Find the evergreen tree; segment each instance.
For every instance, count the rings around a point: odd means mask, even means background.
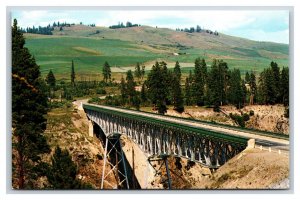
[[[281,94],[282,102],[284,105],[285,106],[289,106],[289,68],[287,67],[283,67],[281,73]]]
[[[141,79],[143,80],[144,79],[145,71],[145,66],[143,64],[141,71]]]
[[[12,30],[12,114],[13,152],[16,152],[16,165],[13,164],[13,175],[17,180],[17,188],[22,189],[34,188],[33,183],[38,177],[38,175],[35,167],[42,162],[40,157],[45,153],[49,153],[50,149],[43,134],[46,127],[46,120],[44,116],[47,112],[47,98],[44,84],[40,76],[39,66],[36,64],[35,60],[31,55],[28,49],[25,46],[25,40],[22,33],[17,25],[17,20],[14,19]]]
[[[245,81],[248,85],[250,81],[250,76],[248,72],[248,70],[245,75]]]
[[[227,63],[222,61],[223,60],[215,60],[214,58],[211,69],[208,74],[207,81],[207,94],[208,102],[210,105],[214,105],[216,109],[226,101],[226,97],[228,82],[228,68]]]
[[[204,101],[205,91],[204,91],[207,74],[207,70],[206,63],[204,59],[197,58],[195,61],[194,82],[193,80],[192,89],[193,102],[200,106],[204,105]]]
[[[142,103],[146,103],[147,99],[146,91],[145,84],[142,84],[141,93],[141,99]]]
[[[181,88],[181,83],[180,85],[181,79],[181,73],[180,66],[177,60],[175,67],[174,68],[173,76],[172,89],[174,110],[181,113],[184,111],[184,103]]]
[[[272,89],[274,92],[275,97],[274,97],[275,99],[275,103],[279,103],[281,101],[280,96],[280,87],[281,83],[280,78],[280,70],[277,63],[272,61],[270,65],[271,67],[273,78],[273,82]]]
[[[75,84],[75,76],[74,63],[72,59],[71,72],[71,85],[74,86]]]
[[[264,69],[263,72],[261,72],[259,79],[259,99],[260,103],[265,104],[272,104],[272,105],[276,103],[276,98],[277,92],[276,90],[274,78],[272,69],[270,68],[266,68],[268,69]]]
[[[121,96],[123,105],[124,104],[126,104],[126,99],[127,97],[126,86],[125,80],[122,75],[120,86]]]
[[[129,102],[132,106],[133,102],[133,99],[136,95],[136,93],[135,89],[136,83],[135,83],[133,75],[131,70],[129,70],[128,72],[127,70],[126,79],[126,93],[129,99]]]
[[[50,165],[48,171],[46,174],[48,181],[50,185],[50,188],[55,189],[78,189],[82,188],[82,186],[80,182],[76,177],[77,173],[77,167],[75,163],[73,162],[71,157],[68,151],[66,150],[61,150],[61,148],[57,147],[56,146],[55,152],[51,159],[51,167]]]
[[[110,66],[107,61],[106,63],[105,61],[103,68],[103,77],[105,82],[107,83],[108,80],[111,80],[111,71]]]
[[[256,77],[254,73],[255,72],[251,72],[249,83],[250,87],[250,100],[249,104],[252,105],[254,104],[257,93]]]
[[[46,83],[52,88],[54,88],[56,84],[56,80],[54,75],[52,71],[53,70],[50,70],[46,78]]]
[[[247,95],[247,90],[245,80],[242,79],[241,87],[242,93],[242,105],[243,107],[246,103]]]
[[[158,108],[158,113],[163,114],[167,111],[166,102],[167,97],[168,93],[168,76],[167,78],[168,73],[166,65],[166,63],[162,62],[160,63],[156,62],[149,74],[148,77],[147,82],[146,80],[148,91],[149,97],[154,105]]]
[[[233,104],[239,109],[243,107],[243,95],[244,97],[242,86],[242,82],[240,74],[240,72],[238,69],[234,69],[231,73],[230,71],[229,87],[228,92],[228,98],[229,102]]]
[[[178,61],[177,60],[174,68],[174,74],[177,79],[181,80],[181,71],[180,66]]]
[[[140,65],[141,64],[137,63],[135,69],[134,73],[136,78],[137,78],[139,81],[142,75]]]
[[[192,77],[192,73],[190,70],[189,77],[186,78],[185,85],[185,103],[187,106],[191,105],[191,83]]]

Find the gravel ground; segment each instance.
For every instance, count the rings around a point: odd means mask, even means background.
[[[270,185],[270,189],[288,189],[289,187],[289,179],[287,178],[278,183],[271,186]]]

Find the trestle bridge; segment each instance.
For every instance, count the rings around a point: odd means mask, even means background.
[[[121,149],[120,141],[117,138],[121,135],[125,135],[140,147],[141,150],[146,154],[149,159],[154,158],[164,158],[168,156],[182,157],[210,168],[218,168],[246,148],[250,139],[255,139],[256,143],[272,146],[288,151],[288,138],[271,133],[264,134],[263,132],[255,131],[256,135],[250,130],[216,124],[161,115],[119,108],[106,106],[87,104],[83,104],[83,108],[89,119],[101,128],[106,137],[104,162],[107,162],[107,156],[111,152],[110,148],[118,148],[119,159],[116,164],[124,163],[124,155]],[[129,188],[127,174],[125,165],[124,170],[120,172],[123,177],[122,181],[125,183],[126,188]],[[102,187],[106,175],[104,173],[105,169],[103,169],[102,182]]]

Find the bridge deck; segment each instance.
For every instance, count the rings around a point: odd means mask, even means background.
[[[236,128],[238,127],[223,126],[201,122],[202,121],[190,120],[187,119],[155,114],[125,109],[107,106],[90,104],[84,104],[85,109],[87,107],[92,108],[92,107],[96,108],[96,107],[121,113],[134,115],[137,116],[150,118],[164,122],[171,122],[171,123],[185,126],[219,133],[219,134],[224,135],[232,136],[245,139],[255,139],[257,145],[260,145],[270,147],[284,151],[289,151],[289,139],[287,138],[276,137],[275,134],[266,135],[262,135],[260,131],[250,130],[252,131],[240,129]]]

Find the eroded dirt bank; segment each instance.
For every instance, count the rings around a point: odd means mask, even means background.
[[[196,163],[190,162],[185,159],[170,157],[168,159],[172,185],[172,189],[249,189],[287,188],[289,184],[289,160],[286,155],[255,149],[247,150],[238,155],[216,171],[212,172]],[[88,120],[84,112],[77,109],[77,105],[68,107],[55,109],[48,113],[48,124],[46,132],[47,139],[54,153],[54,148],[58,145],[62,148],[68,149],[73,159],[77,163],[79,170],[78,177],[85,182],[90,184],[96,189],[100,189],[102,172],[104,162],[103,157],[104,151],[103,146],[100,141],[96,136],[92,137],[88,137]],[[165,165],[160,161],[152,161],[150,165],[146,156],[136,144],[126,137],[121,137],[124,151],[128,161],[132,168],[139,184],[142,189],[167,189],[168,185]],[[112,173],[104,183],[104,188],[108,189],[117,188],[116,176]],[[46,184],[46,180],[42,179],[38,181],[40,186]],[[45,160],[50,161],[51,154],[44,157]],[[109,165],[106,165],[107,172],[110,168]]]
[[[250,116],[250,120],[245,122],[245,126],[248,128],[252,128],[260,130],[267,131],[289,134],[289,119],[284,116],[285,108],[283,105],[275,105],[271,106],[263,105],[252,105],[250,106],[246,106],[239,110],[232,106],[221,106],[221,108],[224,113],[220,112],[214,112],[212,108],[197,107],[191,106],[186,106],[185,111],[181,114],[175,111],[171,108],[167,110],[167,115],[196,119],[208,121],[221,123],[236,126],[238,125],[229,117],[229,113],[236,114],[240,114],[245,113],[249,114],[253,110],[253,116]],[[150,111],[152,110],[146,107],[145,111]]]
[[[248,149],[243,151],[217,170],[212,171],[205,167],[203,167],[197,163],[191,162],[183,158],[169,157],[168,162],[170,170],[171,180],[171,185],[172,189],[267,189],[271,188],[276,189],[285,189],[289,187],[289,160],[287,155],[258,149]],[[151,165],[147,165],[147,155],[143,154],[139,147],[137,145],[127,138],[123,137],[123,142],[125,154],[129,157],[129,163],[132,163],[132,148],[134,152],[135,173],[138,178],[142,189],[167,189],[168,187],[166,168],[162,161],[157,161],[151,162]]]

